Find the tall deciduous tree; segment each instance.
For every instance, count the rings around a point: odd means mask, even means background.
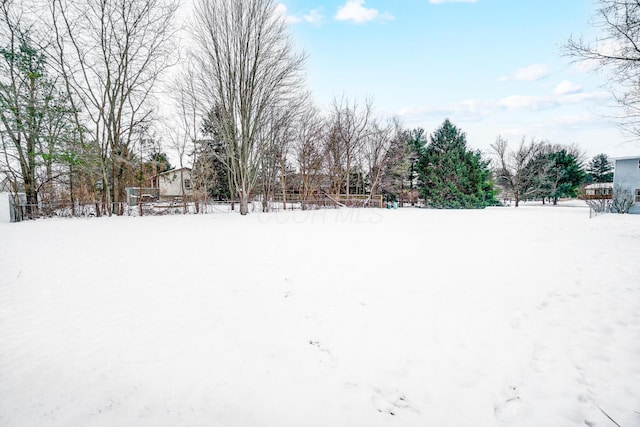
[[[621,117],[623,126],[635,135],[640,134],[640,82],[637,78],[640,74],[640,0],[598,0],[598,8],[593,20],[594,27],[599,30],[598,38],[592,42],[581,37],[571,37],[565,47],[567,54],[584,64],[593,69],[605,69],[611,71],[612,91],[622,109]]]
[[[300,187],[301,205],[302,209],[307,209],[309,201],[313,198],[318,199],[322,182],[322,173],[325,160],[322,144],[324,140],[324,122],[319,113],[318,109],[310,105],[300,115],[298,125],[296,131],[294,149],[294,155],[296,163],[300,176]]]
[[[344,185],[347,201],[349,203],[349,197],[353,183],[352,182],[354,167],[360,158],[362,153],[363,145],[371,130],[370,125],[373,108],[373,104],[371,100],[365,100],[362,104],[356,101],[352,102],[343,97],[339,99],[334,99],[331,108],[330,124],[331,128],[331,143],[336,145],[333,150],[342,154],[344,177]]]
[[[399,170],[404,164],[406,157],[406,133],[402,128],[399,120],[396,118],[385,124],[377,120],[372,121],[369,131],[365,139],[364,146],[364,158],[367,169],[369,196],[365,202],[366,206],[370,201],[373,196],[378,194],[381,190],[389,194],[395,190],[395,194],[399,193],[399,188],[394,189],[393,182],[394,175],[400,175]]]
[[[431,135],[430,142],[422,152],[418,164],[418,168],[420,176],[420,189],[427,205],[436,208],[483,208],[497,203],[491,180],[491,173],[488,166],[489,162],[482,159],[481,152],[467,149],[466,135],[447,119],[441,127]]]
[[[153,116],[153,91],[160,76],[176,59],[173,44],[173,19],[178,3],[172,0],[50,0],[50,7],[52,23],[56,37],[57,58],[60,71],[65,77],[66,88],[72,95],[75,111],[81,111],[85,114],[76,116],[79,129],[86,120],[90,123],[81,135],[83,146],[85,141],[95,145],[100,151],[99,157],[103,188],[108,190],[105,195],[111,213],[111,202],[117,203],[123,200],[126,181],[135,152],[134,146],[146,130]]]
[[[54,165],[66,162],[65,152],[69,136],[72,131],[69,127],[69,111],[66,93],[58,90],[44,48],[33,37],[32,24],[16,2],[5,0],[0,3],[0,136],[3,154],[0,160],[0,172],[9,177],[15,192],[24,190],[27,200],[26,214],[32,217],[37,209],[39,191],[44,185],[52,183],[58,172],[54,172]]]
[[[271,138],[270,132],[276,131],[271,125],[274,115],[280,110],[286,110],[289,104],[296,102],[301,92],[304,55],[294,53],[283,17],[277,10],[275,0],[199,0],[195,7],[194,37],[198,45],[200,84],[210,106],[218,105],[220,114],[215,117],[225,151],[225,163],[229,170],[234,189],[240,200],[240,214],[248,214],[248,201],[257,183],[263,143]]]
[[[515,151],[508,150],[508,141],[500,137],[498,137],[495,143],[491,145],[495,157],[496,165],[494,169],[499,184],[503,186],[514,199],[517,208],[520,201],[536,194],[540,185],[538,180],[539,176],[538,168],[533,165],[534,160],[542,151],[544,144],[540,142],[532,141],[526,145],[524,137]]]

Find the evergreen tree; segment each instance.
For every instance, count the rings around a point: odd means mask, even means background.
[[[166,153],[161,151],[157,151],[152,153],[149,157],[149,163],[151,163],[158,173],[161,173],[175,168],[171,165]]]
[[[404,202],[410,202],[413,207],[418,197],[417,183],[419,178],[418,167],[418,161],[425,146],[427,141],[424,129],[420,128],[416,128],[409,131],[404,131],[403,139],[406,141],[403,148],[404,154],[404,159],[397,172],[400,174],[397,178],[399,183],[399,197],[400,205],[403,206]],[[385,199],[393,201],[397,200],[396,195],[390,195]]]
[[[543,155],[543,159],[544,165],[541,169],[540,178],[540,195],[553,200],[553,205],[557,204],[558,199],[562,197],[577,197],[579,187],[584,180],[585,174],[581,166],[574,155],[570,153],[565,149],[557,150]]]
[[[427,143],[427,139],[423,128],[415,128],[410,133],[408,142],[409,160],[409,169],[408,173],[409,189],[414,190],[418,177],[417,167],[417,163],[420,158]]]
[[[220,130],[217,125],[219,122],[220,111],[219,107],[213,107],[205,117],[202,124],[202,132],[207,138],[196,141],[196,161],[194,165],[193,175],[196,188],[215,200],[231,200],[233,192],[230,173],[225,161],[225,153]]]
[[[602,183],[613,182],[613,165],[609,158],[606,154],[602,153],[593,157],[587,166],[587,174],[586,181],[590,183]]]
[[[439,129],[431,135],[429,144],[421,151],[417,166],[420,178],[419,183],[420,190],[427,206],[438,208],[483,208],[487,206],[497,204],[489,167],[489,161],[483,160],[480,152],[469,150],[466,145],[466,135],[455,126],[447,119]]]

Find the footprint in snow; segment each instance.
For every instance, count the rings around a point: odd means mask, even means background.
[[[522,404],[517,388],[510,385],[504,394],[503,399],[494,405],[494,412],[497,419],[501,422],[509,423],[517,420]]]
[[[411,403],[402,392],[398,391],[384,392],[374,388],[375,395],[371,399],[374,407],[378,412],[394,416],[398,415],[401,410],[410,410],[419,413],[419,412]]]

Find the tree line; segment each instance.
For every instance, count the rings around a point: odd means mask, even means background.
[[[5,184],[14,192],[26,193],[28,215],[33,215],[41,202],[51,199],[68,199],[72,207],[79,203],[95,203],[98,213],[119,213],[125,186],[142,179],[142,154],[144,146],[153,142],[154,105],[158,79],[172,64],[173,40],[173,20],[178,3],[161,0],[52,0],[48,2],[2,0],[0,11],[0,108],[2,155],[1,168]]]
[[[126,187],[144,187],[151,176],[171,168],[166,153],[169,148],[177,155],[178,166],[192,165],[195,206],[212,199],[238,200],[241,215],[249,212],[249,201],[259,194],[267,211],[271,201],[296,202],[307,208],[323,197],[340,204],[370,205],[374,196],[383,195],[385,200],[414,203],[419,199],[427,206],[439,208],[479,208],[497,204],[499,189],[504,188],[516,201],[535,198],[556,202],[561,197],[574,196],[584,177],[582,154],[574,147],[523,141],[513,153],[501,137],[495,142],[491,158],[467,146],[466,135],[448,119],[428,137],[423,129],[405,129],[398,119],[378,116],[371,101],[335,98],[324,114],[312,101],[304,80],[305,55],[295,51],[288,29],[273,0],[196,0],[189,32],[194,46],[180,58],[175,20],[178,2],[173,0],[51,0],[45,3],[27,0],[0,0],[0,187],[8,187],[14,194],[25,193],[27,214],[34,217],[47,201],[66,200],[70,206],[93,205],[97,214],[122,214]],[[169,120],[159,117],[159,103],[170,99],[175,108]],[[170,94],[161,93],[161,83],[179,63],[181,72],[170,79]]]

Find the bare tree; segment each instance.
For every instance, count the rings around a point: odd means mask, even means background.
[[[640,135],[640,0],[598,0],[599,6],[592,22],[593,26],[600,31],[599,38],[593,41],[587,41],[580,37],[571,37],[565,47],[566,54],[576,60],[596,69],[607,69],[611,71],[611,87],[617,102],[622,108],[621,116],[623,127],[635,135]]]
[[[372,197],[377,193],[385,172],[390,164],[401,161],[399,155],[403,154],[404,142],[401,136],[403,132],[398,119],[395,118],[389,122],[384,124],[377,120],[372,121],[363,145],[364,157],[367,167],[367,174],[369,178],[369,195],[365,202],[365,206],[369,204]],[[403,145],[399,150],[399,145]]]
[[[194,36],[199,48],[199,65],[202,89],[211,106],[219,106],[218,126],[225,150],[225,163],[229,170],[235,191],[240,199],[240,214],[248,214],[248,201],[256,185],[260,167],[261,147],[276,129],[269,126],[273,111],[284,109],[299,96],[302,85],[302,71],[305,55],[295,54],[282,16],[277,12],[275,0],[198,0],[195,10]]]
[[[296,129],[296,143],[294,151],[297,165],[300,176],[300,187],[302,209],[307,209],[307,203],[314,194],[317,199],[319,195],[323,178],[322,173],[325,162],[323,147],[324,122],[319,113],[318,109],[309,105],[300,117],[298,125]]]
[[[201,113],[202,107],[194,63],[190,59],[183,70],[175,81],[173,95],[177,112],[175,116],[177,120],[176,127],[182,134],[179,145],[178,154],[182,156],[189,155],[192,166],[191,176],[193,197],[196,213],[200,212],[201,204],[206,204],[210,192],[213,188],[222,184],[219,179],[219,170],[221,157],[219,148],[219,136],[215,126],[216,120],[212,119],[218,111],[215,107],[205,112],[203,118]],[[183,161],[180,161],[180,167],[183,168]]]
[[[41,95],[45,72],[45,58],[31,38],[29,29],[23,27],[28,26],[23,20],[22,12],[13,1],[1,1],[0,7],[0,138],[2,138],[5,161],[2,168],[11,181],[16,193],[19,186],[23,188],[27,198],[27,213],[31,217],[31,210],[37,205],[37,190],[36,173],[37,163],[36,148],[41,138],[42,126],[40,118],[46,108]]]
[[[282,197],[283,208],[286,209],[287,195],[286,181],[288,170],[288,159],[295,133],[295,129],[299,122],[299,116],[304,110],[306,99],[303,95],[299,100],[287,104],[285,108],[271,110],[270,119],[262,130],[261,145],[261,166],[260,177],[263,195],[263,211],[269,211],[268,201],[272,199],[275,192],[275,188],[279,186]]]
[[[23,8],[27,5],[9,0],[3,0],[0,4],[0,134],[4,154],[0,160],[0,168],[11,181],[15,191],[25,191],[27,200],[26,214],[33,217],[38,209],[39,196],[45,188],[49,199],[54,195],[53,183],[62,173],[59,165],[63,157],[63,143],[73,131],[70,120],[66,92],[57,89],[56,75],[48,60],[46,37],[35,33],[34,26],[34,13]]]
[[[327,121],[325,125],[327,129],[324,133],[323,150],[323,155],[325,159],[327,173],[331,183],[329,191],[334,195],[339,195],[343,190],[346,166],[345,165],[345,151],[344,146],[340,140],[337,125],[331,121]]]
[[[193,183],[193,179],[199,172],[195,170],[197,166],[206,167],[203,163],[198,161],[199,148],[198,144],[200,139],[199,106],[198,96],[195,81],[193,65],[190,61],[175,82],[173,94],[177,119],[169,133],[171,137],[171,144],[177,155],[180,169],[181,193],[183,204],[183,213],[187,213],[187,200],[185,192],[184,167],[185,158],[191,149],[192,174],[190,181],[192,191],[198,191],[200,186]],[[199,202],[195,201],[196,212],[199,212]],[[206,187],[203,195],[206,195]],[[201,173],[200,178],[205,176]]]
[[[362,146],[369,131],[369,125],[373,108],[373,104],[371,100],[366,100],[361,104],[356,101],[352,103],[344,97],[340,99],[334,99],[331,108],[330,127],[331,125],[330,143],[337,144],[333,149],[336,153],[340,152],[343,156],[344,162],[344,177],[347,202],[349,201],[351,182],[351,176],[354,164],[358,161],[362,150]]]
[[[534,194],[538,188],[537,182],[538,174],[538,170],[531,165],[543,148],[543,143],[532,141],[526,145],[524,137],[516,151],[508,151],[508,143],[505,139],[498,137],[495,143],[491,145],[493,151],[495,156],[496,165],[495,170],[499,184],[503,185],[513,197],[515,201],[515,206],[518,207],[520,201]]]
[[[147,125],[152,118],[153,90],[162,72],[175,62],[175,51],[172,44],[173,19],[178,3],[172,0],[50,0],[50,7],[52,23],[56,37],[57,55],[60,71],[64,75],[66,86],[78,104],[75,110],[84,112],[85,116],[76,118],[79,124],[87,119],[90,124],[84,137],[99,148],[103,189],[109,189],[105,194],[109,213],[113,212],[112,201],[115,206],[123,197],[127,171],[133,158],[134,146],[139,129]]]

